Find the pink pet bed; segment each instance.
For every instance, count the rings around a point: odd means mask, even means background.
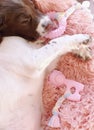
[[[68,54],[66,55],[61,57],[60,61],[59,61],[57,66],[56,69],[58,69],[69,79],[71,79],[81,83],[84,84],[84,90],[80,93],[81,95],[81,100],[76,102],[75,101],[71,101],[67,99],[62,102],[62,104],[60,107],[60,123],[62,130],[94,130],[94,56],[92,60],[88,61],[84,61],[78,58],[75,58],[72,54]],[[54,85],[49,82],[48,77],[50,76],[46,76],[45,81],[43,95],[43,101],[45,108],[45,113],[43,119],[44,130],[55,130],[55,126],[54,128],[48,126],[48,123],[52,115],[52,110],[54,106],[57,101],[64,93],[66,91],[64,85],[62,85],[56,88]],[[57,128],[56,130],[60,130],[60,128]]]
[[[43,95],[44,113],[42,120],[43,130],[94,130],[94,40],[92,43],[92,51],[93,55],[91,60],[89,60],[85,61],[78,57],[77,57],[70,53],[61,57],[55,69],[61,72],[66,78],[66,79],[73,80],[80,83],[84,85],[83,91],[79,93],[81,96],[79,101],[76,101],[70,100],[66,98],[62,103],[59,108],[59,113],[58,118],[56,117],[54,121],[52,126],[48,124],[50,120],[53,115],[52,113],[52,109],[53,109],[56,103],[61,96],[65,94],[66,88],[64,84],[59,85],[59,87],[56,87],[55,84],[51,83],[49,79],[50,73],[52,72],[46,74],[44,85]],[[85,8],[86,9],[80,9],[76,11],[68,18],[67,22],[67,26],[65,31],[64,34],[71,34],[69,35],[80,33],[86,33],[90,35],[94,38],[94,23],[93,18],[89,10]],[[74,0],[47,0],[35,0],[37,5],[42,11],[46,13],[52,11],[65,11],[75,3],[78,3]],[[44,5],[41,3],[45,3]]]

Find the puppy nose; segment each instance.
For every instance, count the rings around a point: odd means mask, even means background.
[[[36,41],[40,36],[40,34],[36,32],[32,34],[34,35],[31,36],[31,40],[34,41]]]

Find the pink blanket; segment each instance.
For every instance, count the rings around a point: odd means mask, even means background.
[[[84,84],[85,86],[83,92],[81,92],[81,101],[77,102],[73,102],[68,100],[65,100],[62,104],[60,108],[60,113],[61,111],[60,117],[62,130],[93,130],[94,128],[94,56],[93,56],[92,60],[86,61],[84,61],[81,59],[72,55],[73,54],[68,54],[66,55],[61,57],[60,61],[59,61],[57,66],[56,69],[58,69],[69,79],[71,79],[79,82]],[[50,83],[48,79],[48,74],[45,79],[44,89],[43,94],[43,101],[45,109],[45,112],[43,118],[43,125],[45,129],[43,130],[55,130],[54,128],[48,127],[48,122],[50,118],[52,115],[52,109],[59,98],[59,97],[63,95],[65,91],[65,87],[64,86],[58,87],[60,88],[55,88],[53,84]],[[94,48],[92,46],[92,48],[94,52]],[[60,130],[60,128],[56,129],[59,130]],[[94,55],[94,53],[92,54]]]
[[[94,130],[94,43],[93,41],[92,49],[93,53],[93,57],[92,60],[83,61],[83,60],[71,54],[67,54],[67,55],[61,57],[56,68],[62,72],[66,78],[74,80],[83,84],[84,84],[84,89],[82,93],[81,91],[81,101],[77,102],[73,102],[68,100],[65,100],[62,104],[60,108],[61,115],[60,116],[61,126],[62,130]],[[68,22],[66,32],[65,30],[65,34],[70,34],[85,33],[90,34],[94,39],[94,21],[92,21],[92,16],[90,12],[86,9],[81,9],[83,10],[78,10],[73,13],[69,18],[67,22]],[[59,98],[60,97],[64,94],[65,90],[65,88],[62,84],[60,88],[56,88],[51,84],[50,84],[48,80],[48,75],[50,74],[47,74],[45,78],[44,88],[43,95],[43,101],[45,109],[45,111],[42,119],[42,123],[44,127],[44,130],[60,130],[60,128],[54,128],[48,127],[48,123],[50,118],[52,115],[52,109]],[[77,1],[73,0],[50,0],[35,0],[38,6],[43,12],[54,11],[66,11],[66,9],[67,9]],[[44,3],[46,4],[41,4]]]

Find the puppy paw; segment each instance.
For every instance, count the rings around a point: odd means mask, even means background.
[[[91,48],[85,45],[81,45],[77,54],[78,56],[83,58],[85,60],[93,58],[92,57],[92,52]]]
[[[73,53],[77,54],[77,55],[85,60],[93,58],[92,57],[92,51],[90,47],[89,46],[89,45],[92,40],[91,36],[90,36],[86,34],[82,36],[86,36],[82,38],[81,43],[79,40],[77,48],[73,50]]]
[[[87,37],[83,39],[82,44],[85,45],[89,45],[92,41],[92,37],[91,36],[87,34],[82,34],[86,36]]]

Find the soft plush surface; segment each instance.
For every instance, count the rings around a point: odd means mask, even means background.
[[[62,126],[63,130],[93,130],[94,128],[94,55],[92,60],[88,61],[85,62],[78,58],[76,58],[70,54],[63,56],[60,60],[57,67],[67,78],[72,79],[79,82],[84,84],[85,86],[84,90],[81,94],[81,101],[77,102],[73,102],[68,100],[66,100],[63,102],[61,107],[60,110],[62,114],[61,121],[62,119]],[[45,123],[45,130],[56,130],[51,128],[47,129],[48,127],[46,126],[47,122],[45,122],[45,120],[48,121],[51,115],[51,111],[54,106],[54,105],[59,97],[64,94],[65,90],[62,85],[61,87],[56,89],[51,83],[49,83],[47,76],[46,78],[44,88],[43,97],[43,101],[45,108],[45,116],[43,124]]]
[[[74,4],[77,3],[75,0],[35,0],[36,3],[38,7],[42,12],[46,13],[50,11],[64,11]]]
[[[85,86],[84,91],[80,94],[82,95],[81,99],[82,100],[78,102],[74,102],[67,100],[65,100],[62,104],[60,111],[62,115],[60,118],[61,118],[61,122],[62,130],[94,130],[94,52],[93,55],[93,56],[92,60],[85,61],[71,54],[67,54],[67,55],[61,57],[56,68],[57,69],[61,71],[66,77],[67,78],[72,79],[79,82],[84,84]],[[67,28],[65,34],[88,33],[86,34],[90,34],[94,39],[94,23],[90,12],[86,9],[81,9],[76,11],[69,17],[68,22]],[[65,90],[64,86],[62,86],[59,88],[55,88],[48,80],[48,75],[50,74],[47,74],[45,80],[43,94],[43,101],[45,109],[45,112],[43,118],[43,122],[44,130],[60,130],[59,128],[57,129],[48,127],[47,124],[51,116],[51,111],[57,100],[60,96],[64,94]],[[36,0],[38,7],[44,12],[53,11],[51,10],[60,11],[64,11],[77,1],[74,0]],[[92,42],[92,53],[94,50],[94,42]]]

